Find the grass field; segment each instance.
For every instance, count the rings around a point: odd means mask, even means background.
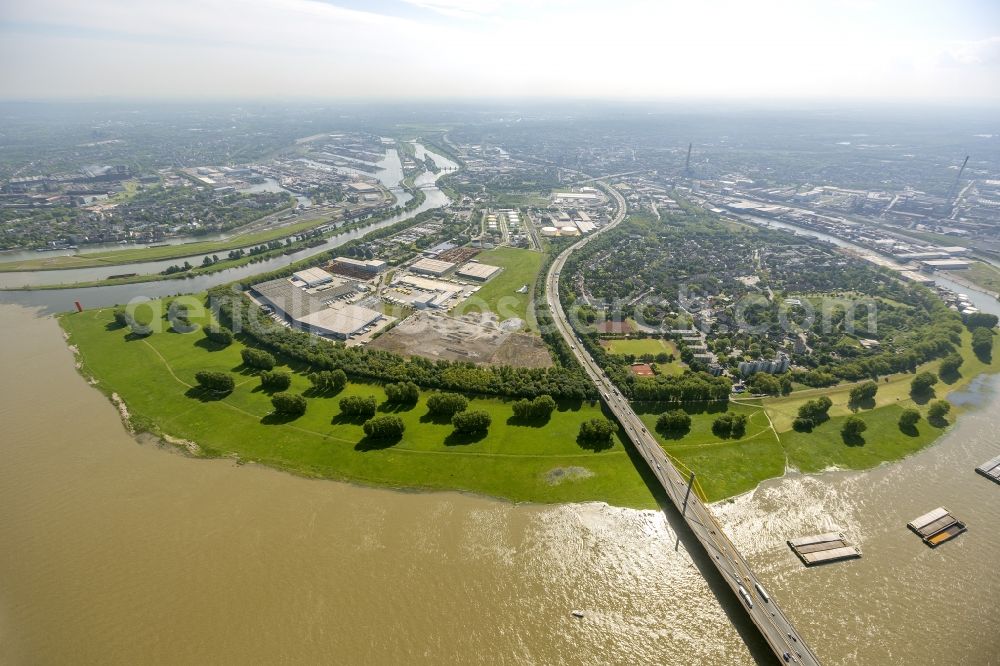
[[[241,366],[240,343],[216,350],[200,333],[157,332],[145,339],[132,339],[114,324],[110,308],[62,316],[61,323],[78,352],[84,374],[97,378],[99,390],[122,397],[137,428],[197,443],[207,456],[229,455],[306,475],[396,487],[465,490],[517,501],[558,502],[601,500],[624,507],[655,508],[655,496],[617,435],[607,449],[594,452],[575,441],[580,422],[602,414],[599,405],[563,402],[545,425],[526,425],[513,422],[510,400],[478,397],[470,401],[470,409],[486,409],[494,419],[488,435],[479,439],[454,437],[451,426],[428,416],[424,394],[416,405],[401,409],[385,404],[385,393],[377,383],[351,383],[338,395],[311,395],[305,366],[284,367],[294,373],[291,391],[309,396],[308,413],[291,421],[273,418],[268,394],[261,390],[256,376]],[[339,416],[338,398],[353,394],[376,396],[380,411],[397,413],[407,425],[402,441],[388,446],[365,439],[360,423]],[[233,372],[238,387],[229,395],[217,400],[193,388],[195,372],[205,369]]]
[[[60,319],[79,355],[84,373],[99,379],[98,388],[122,397],[138,427],[197,443],[207,455],[230,455],[307,475],[398,487],[466,490],[517,501],[558,502],[599,500],[622,506],[653,507],[657,502],[647,473],[638,471],[619,434],[606,450],[590,451],[575,441],[580,422],[601,413],[599,405],[564,402],[546,425],[515,423],[509,399],[474,397],[469,408],[487,410],[494,419],[488,435],[479,439],[455,438],[449,424],[435,421],[426,411],[426,392],[415,406],[398,408],[385,404],[385,393],[377,383],[352,383],[339,395],[311,395],[305,367],[293,365],[293,391],[309,396],[309,412],[293,421],[276,420],[256,377],[241,366],[240,343],[215,350],[199,332],[184,334],[163,330],[145,339],[133,339],[114,325],[111,309],[65,315]],[[669,405],[647,404],[636,406],[641,418],[683,470],[694,470],[705,497],[712,502],[753,489],[760,481],[781,475],[788,466],[809,473],[831,468],[865,469],[907,456],[932,443],[944,430],[926,421],[928,399],[915,400],[909,395],[910,373],[882,380],[874,403],[857,409],[848,405],[849,385],[828,389],[807,389],[782,397],[684,406],[693,419],[688,432],[665,436],[655,430],[656,419]],[[402,441],[386,446],[365,439],[360,423],[339,417],[338,399],[347,394],[375,395],[382,411],[396,412],[408,427]],[[935,386],[937,399],[963,388],[979,373],[1000,371],[997,354],[987,363],[972,354],[969,332],[963,333],[961,376]],[[223,370],[237,375],[237,390],[222,399],[211,399],[193,389],[195,372],[202,369]],[[809,433],[796,432],[790,427],[800,404],[819,395],[831,396],[830,419]],[[747,427],[739,439],[721,439],[712,432],[712,421],[725,411],[747,415]],[[869,426],[858,441],[846,442],[839,432],[844,420],[855,413]],[[924,416],[913,433],[902,433],[897,424],[902,409],[915,405]],[[935,371],[940,362],[931,362],[920,369]],[[963,409],[957,406],[949,417],[951,423]]]
[[[965,279],[990,291],[1000,293],[1000,270],[990,264],[980,261],[973,261],[967,270],[950,272],[950,274],[961,279]]]
[[[455,308],[452,312],[459,314],[488,310],[494,312],[501,321],[515,317],[531,323],[527,315],[528,307],[534,293],[534,285],[543,257],[540,252],[519,248],[502,247],[480,253],[476,258],[481,263],[503,267],[503,271],[484,285],[478,292]],[[528,286],[527,293],[516,293],[524,285]]]
[[[641,338],[637,339],[615,339],[603,340],[601,344],[606,348],[609,353],[621,355],[632,354],[638,357],[644,354],[657,354],[665,352],[678,358],[679,352],[673,341],[656,338]]]
[[[685,407],[692,418],[691,430],[681,436],[666,437],[654,430],[657,416],[671,407],[667,405],[639,405],[640,416],[667,452],[684,466],[695,472],[709,501],[722,499],[753,489],[760,481],[782,475],[787,466],[808,473],[830,468],[867,469],[887,461],[898,460],[930,444],[944,432],[944,428],[930,424],[926,419],[927,403],[936,398],[946,398],[949,393],[964,388],[977,374],[1000,371],[1000,360],[995,352],[991,363],[982,362],[971,350],[971,336],[966,330],[961,351],[964,360],[960,376],[938,384],[932,396],[914,400],[909,391],[913,374],[900,374],[879,382],[879,389],[873,404],[854,409],[848,404],[851,384],[825,389],[805,389],[786,396],[728,403],[727,411],[747,414],[749,419],[745,434],[737,441],[720,439],[711,432],[712,421],[723,411],[722,406],[695,405]],[[793,431],[792,423],[803,402],[825,394],[833,401],[829,420],[807,433]],[[858,441],[846,442],[839,431],[849,415],[858,415],[869,427]],[[898,426],[899,415],[905,407],[916,407],[923,415],[914,432],[904,433]],[[920,369],[936,372],[940,361],[924,364]],[[955,408],[948,420],[953,423],[962,408]]]
[[[77,268],[101,267],[193,256],[199,254],[225,252],[236,249],[244,248],[293,235],[321,225],[329,221],[327,215],[316,219],[312,219],[276,228],[259,231],[237,234],[221,241],[203,241],[158,247],[144,247],[132,249],[82,253],[77,255],[58,256],[13,262],[0,262],[0,272],[7,271],[55,270]]]

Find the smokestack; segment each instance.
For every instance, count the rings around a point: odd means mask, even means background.
[[[693,143],[689,143],[689,145],[686,158],[685,169],[686,172],[690,172],[690,162]]]
[[[81,303],[78,300],[74,302],[77,312],[82,312],[83,310]]]

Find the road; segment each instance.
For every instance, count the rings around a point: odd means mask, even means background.
[[[624,397],[577,339],[568,322],[559,298],[558,279],[567,259],[573,251],[584,246],[596,236],[616,226],[625,218],[627,207],[623,196],[606,182],[597,182],[617,203],[617,212],[609,224],[566,249],[554,260],[546,277],[547,302],[557,327],[585,371],[598,388],[603,402],[621,424],[632,444],[658,480],[722,576],[780,661],[809,665],[820,663],[774,600],[767,595],[765,588],[719,526],[709,509],[694,492],[688,490],[688,480],[683,477]]]

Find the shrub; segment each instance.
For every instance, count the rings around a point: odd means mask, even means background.
[[[691,424],[691,416],[681,409],[676,409],[665,412],[658,417],[656,424],[656,430],[663,432],[678,432],[688,430]]]
[[[233,334],[228,328],[222,327],[203,327],[203,333],[208,340],[216,344],[223,346],[229,346],[233,341]]]
[[[280,392],[272,396],[271,400],[275,413],[298,416],[305,413],[307,406],[307,401],[302,395]]]
[[[275,358],[269,353],[265,351],[251,348],[244,348],[241,352],[241,356],[244,364],[248,367],[265,370],[272,370],[275,364]]]
[[[429,411],[433,414],[444,415],[450,417],[459,412],[465,411],[468,405],[468,401],[466,397],[460,394],[443,392],[436,392],[427,398],[427,406]]]
[[[339,400],[339,406],[342,414],[350,416],[360,416],[371,417],[375,415],[377,407],[377,402],[373,396],[347,396]]]
[[[456,433],[465,434],[473,434],[486,432],[491,424],[491,417],[486,411],[473,410],[475,411],[465,411],[454,414],[452,418],[452,423]]]
[[[218,392],[230,392],[234,390],[235,384],[233,377],[229,373],[213,371],[198,371],[195,376],[197,383],[203,388]]]
[[[281,391],[288,389],[291,384],[291,374],[280,371],[263,371],[260,375],[260,383],[263,388]]]
[[[381,415],[368,420],[363,424],[363,428],[365,435],[373,439],[395,439],[401,437],[405,429],[405,426],[401,418],[395,415]]]
[[[584,441],[593,442],[609,442],[616,429],[615,423],[604,417],[596,417],[580,423],[579,434],[579,439]]]

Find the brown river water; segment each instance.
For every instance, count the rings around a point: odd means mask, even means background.
[[[766,654],[739,621],[739,603],[706,582],[663,514],[590,504],[553,506],[517,505],[455,493],[407,493],[306,479],[256,466],[193,459],[127,434],[112,403],[78,376],[56,321],[19,307],[3,305],[0,309],[0,396],[0,664],[220,664],[338,663],[381,664],[752,664]],[[998,664],[1000,487],[972,473],[972,467],[1000,452],[1000,385],[992,381],[968,398],[982,403],[935,446],[901,463],[868,472],[785,477],[715,509],[732,536],[826,664]],[[787,549],[784,539],[837,528],[865,550],[862,560],[805,570]],[[932,551],[904,527],[906,521],[941,504],[969,523],[970,532]],[[570,617],[572,608],[585,611],[583,620]]]

